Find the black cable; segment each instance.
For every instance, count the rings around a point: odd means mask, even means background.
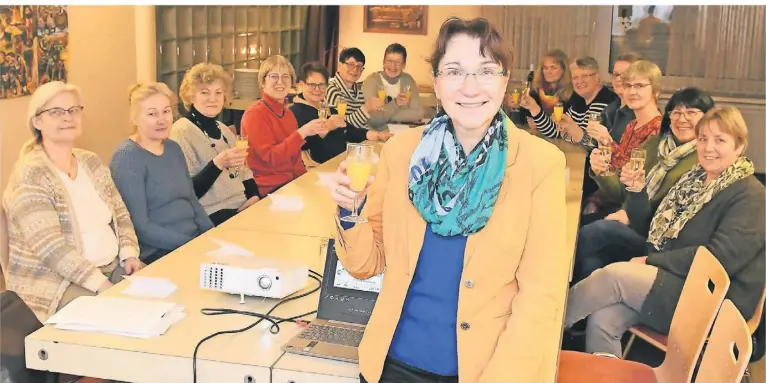
[[[220,335],[227,334],[232,334],[244,332],[256,326],[265,320],[271,323],[269,330],[271,334],[277,334],[280,330],[279,323],[290,322],[297,323],[297,319],[316,313],[316,310],[310,312],[287,318],[271,316],[271,314],[276,308],[285,303],[308,296],[320,290],[322,282],[323,275],[313,270],[309,269],[309,277],[318,282],[317,286],[308,292],[297,295],[298,291],[282,299],[269,309],[266,314],[262,314],[253,312],[222,308],[220,309],[204,308],[200,309],[202,314],[211,316],[236,314],[250,316],[259,318],[255,323],[239,329],[220,331],[207,336],[198,342],[195,347],[193,354],[193,382],[197,383],[196,364],[198,351],[202,344],[208,340]],[[310,323],[308,320],[303,322]]]

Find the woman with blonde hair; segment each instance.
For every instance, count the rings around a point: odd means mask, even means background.
[[[79,87],[57,81],[47,83],[38,88],[30,99],[27,117],[28,126],[34,138],[26,143],[14,168],[3,197],[3,205],[6,210],[10,250],[8,255],[7,288],[16,292],[42,322],[77,297],[100,293],[119,281],[123,275],[129,275],[141,269],[142,264],[137,260],[139,249],[131,218],[109,174],[109,170],[94,153],[73,147],[82,132],[82,97]]]
[[[286,98],[296,79],[296,73],[290,62],[283,56],[275,55],[266,59],[260,66],[259,83],[263,91],[261,100],[246,111],[242,119],[242,132],[248,136],[249,146],[247,164],[253,172],[261,196],[266,196],[306,172],[301,156],[301,149],[307,138],[320,132],[322,124],[306,124],[299,128],[295,115],[286,105]]]
[[[173,109],[176,104],[176,97],[164,83],[147,83],[134,85],[130,90],[129,99],[132,122],[136,128],[135,132],[118,146],[111,160],[110,167],[116,185],[125,202],[133,220],[141,250],[140,259],[148,265],[213,227],[212,223],[196,196],[181,147],[175,142],[168,139],[173,120]]]
[[[531,84],[529,84],[530,90],[529,95],[548,115],[552,114],[554,105],[558,102],[566,103],[573,93],[571,74],[568,64],[570,61],[567,55],[561,49],[553,49],[542,56],[539,64],[535,70],[533,79]],[[526,117],[531,121],[532,116],[528,110],[525,110]],[[519,107],[516,103],[512,105],[515,108]]]
[[[644,170],[634,171],[626,166],[622,171],[621,179],[643,191],[628,194],[626,208],[631,226],[636,232],[647,236],[646,251],[627,262],[618,262],[597,270],[569,290],[565,328],[587,317],[586,351],[622,355],[620,339],[626,330],[639,322],[663,334],[667,334],[686,279],[698,248],[702,245],[714,255],[726,271],[731,283],[726,295],[748,320],[759,308],[759,299],[766,284],[766,258],[764,252],[766,225],[766,194],[763,186],[754,176],[754,165],[744,154],[748,145],[748,130],[741,113],[734,107],[715,107],[707,112],[696,125],[698,163],[675,183],[653,214],[646,188],[648,184]]]
[[[247,148],[236,148],[237,137],[228,127],[216,120],[225,105],[231,98],[232,79],[221,66],[208,63],[201,63],[194,66],[186,72],[180,88],[180,97],[187,111],[185,115],[173,124],[171,138],[179,144],[183,151],[188,169],[191,174],[195,193],[203,207],[215,225],[219,225],[259,200],[258,191],[252,172],[245,164]]]

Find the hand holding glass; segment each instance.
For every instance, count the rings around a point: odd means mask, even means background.
[[[235,147],[241,150],[246,152],[248,150],[249,146],[248,141],[248,136],[244,133],[242,133],[236,137]],[[235,168],[234,173],[230,174],[231,179],[232,178],[237,178],[239,175],[240,168],[239,166]]]
[[[626,190],[633,192],[640,192],[643,188],[646,180],[642,180],[637,184],[636,182],[643,172],[646,158],[646,151],[642,149],[634,149],[631,153],[631,157],[628,166],[632,173],[631,182],[631,186],[626,186]]]
[[[359,196],[366,190],[369,178],[372,172],[374,155],[373,146],[369,144],[360,144],[348,143],[345,163],[346,167],[346,174],[350,180],[348,187],[351,191],[355,193],[353,200],[353,208],[350,215],[339,218],[343,221],[357,223],[366,223],[367,219],[358,215]]]

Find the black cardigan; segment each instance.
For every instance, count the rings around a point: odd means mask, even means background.
[[[660,252],[653,251],[653,246],[648,243],[646,264],[659,267],[658,274],[641,309],[639,321],[663,333],[667,334],[686,278],[698,247],[703,245],[715,256],[725,269],[732,282],[726,296],[732,301],[746,319],[750,319],[757,309],[758,302],[766,284],[766,257],[764,243],[766,235],[766,193],[762,184],[752,175],[734,183],[714,196],[693,218],[688,221],[675,239],[668,239]],[[628,194],[626,210],[632,227],[641,234],[645,236],[652,218],[646,192]]]
[[[317,163],[323,163],[346,151],[346,146],[347,142],[358,143],[365,141],[368,130],[356,127],[347,122],[346,128],[339,128],[330,132],[323,138],[317,135],[307,137],[306,141],[300,150],[309,150],[310,157]],[[311,121],[318,118],[318,110],[314,107],[303,102],[297,102],[290,106],[290,109],[295,116],[299,128]],[[332,114],[337,114],[336,108],[331,108]]]

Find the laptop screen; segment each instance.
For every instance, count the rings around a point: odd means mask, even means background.
[[[335,250],[335,239],[330,239],[328,244],[317,318],[359,324],[367,324],[382,284],[383,275],[378,275],[366,280],[359,280],[350,275],[338,260]]]

